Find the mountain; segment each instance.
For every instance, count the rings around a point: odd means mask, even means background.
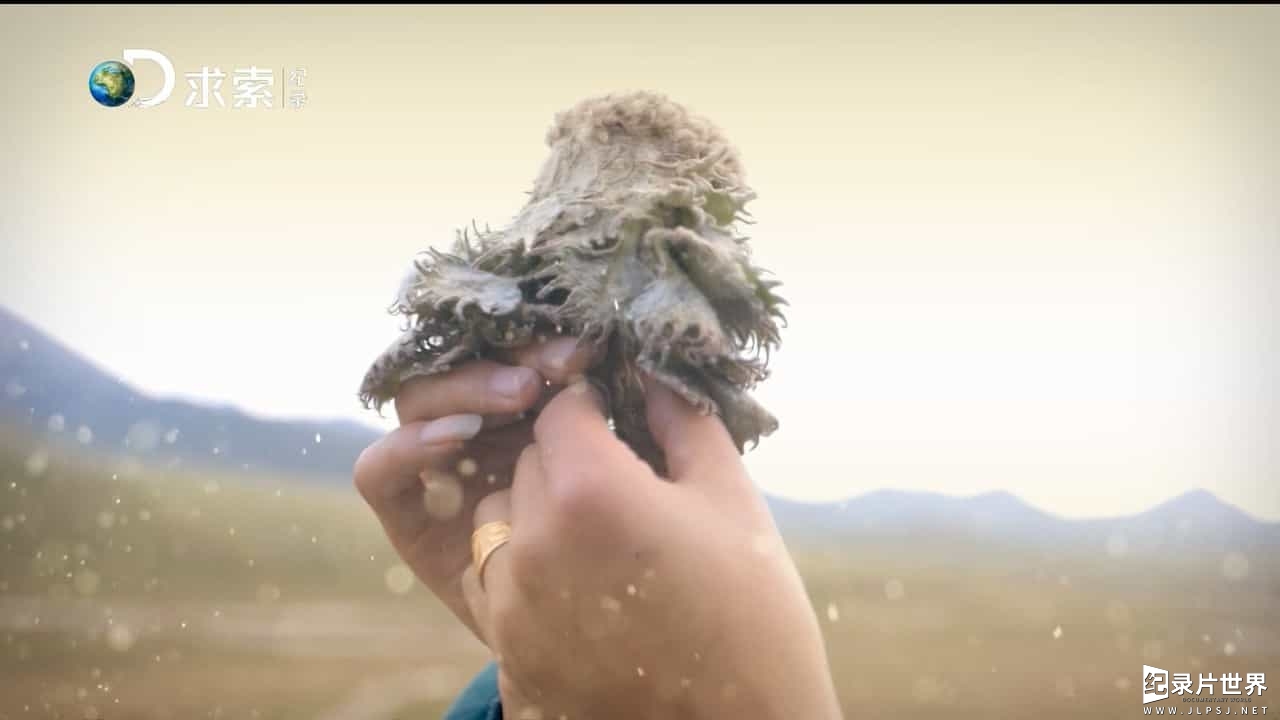
[[[0,422],[24,424],[51,437],[126,454],[148,462],[240,471],[266,471],[324,484],[346,484],[358,453],[378,436],[378,430],[352,422],[266,421],[229,408],[151,397],[125,384],[7,310],[0,308]],[[927,539],[946,551],[949,543],[990,543],[1034,549],[1051,549],[1062,546],[1091,549],[1111,557],[1180,553],[1217,553],[1280,548],[1280,523],[1264,523],[1202,489],[1186,493],[1142,513],[1122,518],[1066,519],[1036,509],[1009,492],[992,492],[966,497],[885,488],[839,502],[814,504],[769,497],[776,524],[792,539],[909,542]]]
[[[1184,493],[1141,513],[1119,518],[1077,520],[1080,528],[1096,537],[1106,535],[1108,549],[1128,554],[1217,553],[1268,548],[1274,553],[1280,546],[1280,523],[1264,522],[1202,488]]]
[[[134,456],[143,461],[166,464],[188,464],[235,471],[261,471],[314,478],[327,483],[349,482],[351,468],[360,451],[377,437],[379,431],[350,421],[327,422],[263,420],[229,407],[213,407],[185,401],[151,397],[130,386],[0,306],[0,421],[29,425],[61,440]]]
[[[941,543],[1014,545],[1029,550],[1046,551],[1065,547],[1092,549],[1105,556],[1116,558],[1187,554],[1203,556],[1258,550],[1274,553],[1280,548],[1280,523],[1263,522],[1203,489],[1189,491],[1143,512],[1127,516],[1081,519],[1060,517],[1040,510],[1004,490],[959,498],[925,491],[875,490],[838,503],[811,504],[773,498],[769,502],[778,526],[798,541],[815,540],[826,542],[835,536],[850,541],[915,543],[924,540]]]
[[[926,528],[933,532],[942,530],[957,534],[974,533],[993,536],[1022,536],[1054,527],[1057,518],[1034,508],[1010,493],[1001,491],[966,497],[955,497],[930,492],[881,489],[836,503],[810,504],[776,499],[773,505],[775,517],[780,525],[813,530],[825,534],[839,532],[847,535],[910,536]]]

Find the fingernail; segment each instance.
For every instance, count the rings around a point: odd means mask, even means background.
[[[463,414],[443,417],[427,423],[420,432],[420,441],[425,444],[439,444],[470,439],[480,432],[483,421],[481,415],[469,414]]]
[[[542,359],[551,369],[561,370],[567,367],[578,348],[578,340],[574,338],[560,338],[548,342],[541,352]]]
[[[524,388],[536,381],[537,377],[536,371],[523,367],[507,367],[496,370],[491,378],[491,389],[498,394],[509,397],[518,396]]]

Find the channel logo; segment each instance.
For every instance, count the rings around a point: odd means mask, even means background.
[[[212,107],[238,109],[265,109],[274,108],[299,110],[307,104],[307,68],[297,65],[278,68],[263,67],[256,64],[228,66],[229,71],[216,64],[202,66],[199,70],[183,73],[188,89],[184,107],[207,111]],[[154,50],[133,48],[123,50],[123,60],[106,60],[95,65],[90,72],[88,85],[92,100],[105,107],[112,108],[128,105],[141,108],[152,107],[166,101],[174,91],[177,75],[173,64],[165,54]],[[160,69],[163,79],[161,90],[151,97],[135,97],[140,62],[153,64]],[[224,96],[223,83],[229,79],[229,98]]]
[[[164,54],[152,49],[123,49],[122,60],[106,60],[95,65],[90,72],[88,85],[91,97],[100,105],[111,108],[123,106],[133,100],[132,106],[143,108],[155,106],[165,101],[172,93],[177,78],[173,64]],[[159,92],[149,97],[135,97],[136,80],[134,69],[139,61],[157,64],[162,73],[163,83]]]

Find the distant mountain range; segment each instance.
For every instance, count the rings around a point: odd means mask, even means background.
[[[6,309],[0,306],[0,420],[26,424],[67,440],[164,464],[180,463],[234,471],[262,471],[314,478],[322,482],[349,482],[352,467],[361,450],[378,436],[378,430],[353,422],[278,421],[258,419],[231,407],[215,407],[185,401],[150,397],[121,381]]]
[[[1245,552],[1266,548],[1271,555],[1280,553],[1280,523],[1262,521],[1205,490],[1192,490],[1138,514],[1108,518],[1064,518],[1036,509],[1011,493],[1001,491],[961,497],[925,492],[877,490],[837,503],[809,504],[771,497],[770,506],[778,526],[799,539],[841,537],[851,540],[915,542],[927,537],[941,543],[978,541],[1033,550],[1091,547],[1101,554],[1117,558],[1175,554],[1218,555],[1232,551]]]
[[[353,422],[273,421],[256,418],[232,408],[151,397],[125,384],[4,308],[0,308],[0,423],[21,424],[64,441],[127,454],[152,463],[196,466],[235,471],[263,471],[329,485],[349,483],[352,466],[360,451],[378,436],[379,430]],[[1033,548],[1088,544],[1116,556],[1176,551],[1220,552],[1280,547],[1280,523],[1264,523],[1202,489],[1181,495],[1143,513],[1121,518],[1078,520],[1062,518],[1040,511],[1007,492],[992,492],[969,497],[882,489],[841,502],[814,504],[769,498],[777,523],[790,537],[907,540],[920,537],[981,539]]]

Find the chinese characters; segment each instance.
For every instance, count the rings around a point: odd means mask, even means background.
[[[1189,673],[1172,673],[1172,680],[1167,672],[1148,667],[1143,679],[1143,694],[1155,694],[1164,696],[1193,694],[1199,696],[1206,693],[1214,696],[1216,684],[1221,683],[1221,696],[1234,695],[1259,696],[1268,689],[1265,683],[1265,673],[1246,673],[1243,679],[1239,673],[1225,673],[1220,677],[1215,677],[1213,673],[1200,673],[1193,693],[1192,688],[1193,682]],[[1240,688],[1243,681],[1244,689]]]
[[[223,91],[224,80],[230,79],[231,109],[259,109],[276,107],[300,110],[307,102],[305,83],[307,73],[305,67],[281,68],[279,77],[286,88],[277,86],[275,68],[265,68],[254,65],[243,67],[234,67],[229,74],[219,66],[203,66],[199,71],[183,73],[188,85],[188,92],[184,105],[189,108],[209,109],[215,106],[222,108],[228,107]]]

